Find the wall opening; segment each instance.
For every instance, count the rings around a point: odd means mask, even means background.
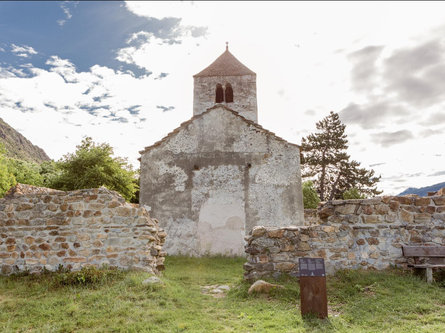
[[[225,101],[226,103],[230,103],[233,102],[233,91],[232,87],[230,83],[227,83],[225,86]]]
[[[215,103],[222,103],[224,100],[224,94],[223,89],[221,84],[217,84],[216,89],[215,99]]]

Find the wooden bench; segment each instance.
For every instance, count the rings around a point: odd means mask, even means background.
[[[402,246],[403,257],[411,257],[414,259],[414,263],[408,263],[408,267],[418,268],[421,269],[425,269],[426,279],[429,284],[434,280],[432,274],[433,268],[445,268],[445,246]]]

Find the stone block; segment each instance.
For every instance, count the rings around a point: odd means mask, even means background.
[[[370,237],[365,240],[367,241],[369,245],[378,245],[380,243],[378,239],[374,237]]]
[[[414,219],[413,214],[404,209],[401,209],[400,212],[400,217],[402,221],[408,223],[412,223]]]
[[[354,204],[346,204],[342,205],[336,206],[335,211],[338,213],[343,215],[354,214],[356,210],[357,206]]]
[[[269,229],[268,232],[268,237],[273,238],[279,238],[283,237],[284,231],[286,230],[282,229]]]
[[[373,224],[382,222],[382,217],[379,215],[363,215],[362,218],[364,223],[369,224]]]
[[[411,205],[415,199],[414,197],[402,196],[398,196],[400,197],[393,197],[394,200],[399,202],[400,204],[407,205]]]
[[[328,207],[322,207],[318,212],[318,214],[319,218],[323,219],[327,219],[328,217],[333,215],[334,213],[334,209],[332,207],[326,206]]]
[[[415,213],[414,216],[414,221],[417,223],[427,223],[431,222],[431,214],[427,213]]]
[[[373,214],[374,211],[373,206],[369,205],[361,205],[360,208],[359,212],[364,214],[369,215]]]
[[[414,203],[417,206],[426,206],[430,205],[431,199],[428,197],[418,197],[420,198],[415,198]]]
[[[296,264],[292,262],[280,262],[276,264],[275,267],[276,270],[281,271],[288,272],[295,268]]]
[[[327,233],[331,233],[335,232],[335,227],[331,226],[323,226],[321,227],[322,231],[323,231]]]
[[[437,196],[435,197],[431,197],[434,202],[436,206],[440,206],[445,205],[445,196]]]

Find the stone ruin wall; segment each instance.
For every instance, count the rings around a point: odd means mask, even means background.
[[[329,202],[323,205],[316,211],[306,211],[306,225],[277,228],[265,227],[255,227],[250,235],[246,238],[247,242],[245,249],[248,254],[248,259],[245,265],[245,279],[251,280],[266,276],[278,276],[283,273],[298,276],[298,257],[321,257],[325,259],[326,270],[329,275],[340,269],[383,269],[392,266],[406,267],[407,259],[402,257],[402,245],[445,245],[445,195],[426,197],[409,196],[401,197],[383,197],[359,200],[342,200]]]
[[[18,184],[0,202],[0,274],[7,274],[26,270],[37,272],[43,269],[55,270],[61,265],[76,270],[88,265],[100,266],[107,265],[125,269],[137,269],[156,274],[163,266],[165,253],[161,249],[167,234],[158,226],[158,221],[151,218],[145,209],[128,203],[117,193],[104,188],[81,190],[66,192]]]

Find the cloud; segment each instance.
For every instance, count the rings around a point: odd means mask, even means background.
[[[351,103],[339,112],[340,118],[347,124],[358,124],[364,129],[372,129],[394,117],[401,118],[410,114],[408,111],[401,106],[386,100],[374,101],[366,104],[358,105],[360,104]]]
[[[416,107],[427,107],[433,105],[445,97],[445,83],[443,79],[445,76],[445,47],[441,35],[437,38],[416,46],[397,50],[388,58],[384,61],[385,77],[388,89],[396,94],[398,98],[407,102]]]
[[[419,136],[423,138],[426,138],[435,135],[443,135],[444,131],[445,133],[445,128],[435,129],[428,128],[428,129],[423,130],[419,132]]]
[[[66,22],[72,18],[71,9],[76,8],[79,3],[79,1],[63,1],[60,5],[60,7],[62,10],[65,16],[65,18],[64,19],[60,19],[56,21],[60,26],[63,26]]]
[[[138,115],[140,112],[140,108],[143,106],[141,105],[136,105],[129,107],[128,110],[130,114],[134,115]]]
[[[441,176],[445,175],[445,170],[441,171],[439,171],[432,174],[427,175],[430,177],[437,176]]]
[[[169,107],[157,105],[156,108],[160,109],[164,112],[170,111],[175,109],[175,107],[173,106],[167,106]]]
[[[57,56],[51,56],[46,62],[46,64],[50,66],[50,71],[58,74],[64,79],[66,83],[76,83],[78,82],[76,77],[77,75],[75,66],[70,61],[66,59],[62,59]]]
[[[314,110],[310,109],[308,111],[307,109],[304,113],[305,115],[310,116],[314,116],[316,113]]]
[[[381,46],[369,45],[348,54],[348,59],[352,65],[350,76],[351,89],[356,95],[353,100],[339,112],[343,121],[350,124],[356,124],[365,129],[372,129],[390,122],[399,124],[409,122],[416,118],[418,124],[428,126],[443,123],[445,119],[444,113],[433,109],[445,104],[445,50],[445,44],[442,37],[445,28],[442,28],[428,36],[428,40],[420,43],[404,47],[392,48],[388,46]],[[419,109],[423,109],[420,117],[428,117],[426,120],[419,122]]]
[[[20,57],[29,58],[27,57],[38,54],[38,53],[35,49],[30,46],[25,45],[19,46],[15,44],[11,44],[11,52]]]
[[[383,46],[368,46],[353,52],[348,55],[349,60],[354,64],[354,66],[351,72],[351,83],[354,90],[361,91],[368,90],[372,90],[377,83],[378,75],[377,71],[376,62],[381,53],[384,48]]]
[[[382,146],[383,147],[388,147],[397,144],[399,144],[414,138],[413,134],[410,131],[406,130],[398,130],[400,131],[392,132],[384,132],[373,134],[371,135],[372,139],[373,142]]]
[[[428,119],[422,122],[421,124],[427,126],[438,125],[442,125],[440,124],[445,123],[445,112],[436,112],[432,114],[431,114]]]

